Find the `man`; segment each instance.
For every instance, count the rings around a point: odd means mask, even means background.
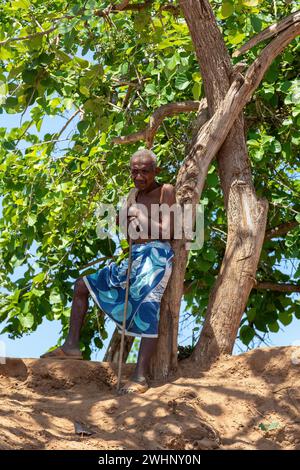
[[[127,200],[129,228],[127,237],[132,236],[132,262],[125,334],[133,336],[141,336],[141,341],[137,364],[131,379],[121,388],[120,393],[143,393],[148,389],[147,376],[149,365],[157,344],[160,302],[172,271],[173,250],[169,241],[174,237],[174,216],[172,211],[162,211],[162,217],[151,217],[153,207],[157,210],[157,205],[166,204],[165,208],[176,204],[175,189],[171,184],[160,185],[155,178],[161,169],[157,167],[155,153],[145,149],[132,154],[130,165],[131,176],[135,186]],[[122,328],[128,259],[124,259],[119,266],[114,262],[95,273],[76,280],[71,311],[70,326],[69,334],[63,346],[40,357],[70,358],[82,359],[79,344],[80,331],[88,308],[88,299],[90,294],[98,306],[116,323],[121,334]]]

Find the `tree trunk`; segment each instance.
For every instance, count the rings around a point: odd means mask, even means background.
[[[200,337],[192,357],[202,367],[209,367],[220,354],[231,354],[244,310],[253,285],[264,237],[268,207],[267,200],[257,199],[252,181],[250,166],[244,133],[244,121],[241,113],[228,135],[217,156],[219,175],[223,192],[228,219],[228,235],[226,249],[220,272],[215,285],[211,293],[205,321]],[[186,0],[180,2],[187,23],[190,30],[202,76],[210,117],[214,113],[225,96],[235,75],[228,52],[208,0]]]
[[[231,354],[236,338],[242,316],[245,309],[250,292],[255,282],[255,276],[265,232],[267,209],[267,203],[258,200],[248,184],[238,180],[235,184],[231,184],[228,205],[228,232],[226,249],[219,275],[210,296],[205,322],[198,342],[193,353],[192,358],[202,367],[208,368],[221,354]]]
[[[166,379],[171,373],[176,371],[177,367],[177,357],[178,345],[177,341],[179,321],[179,314],[183,289],[184,279],[188,253],[182,240],[175,240],[171,242],[175,255],[173,259],[173,270],[162,298],[160,311],[159,334],[157,349],[154,357],[152,358],[150,366],[150,374],[153,379]]]
[[[103,359],[104,362],[109,362],[118,363],[119,359],[121,339],[121,335],[118,332],[117,328],[115,328],[114,332],[111,339]],[[125,336],[124,341],[124,343],[123,362],[126,363],[126,361],[130,352],[132,345],[134,341],[134,337],[130,336]]]

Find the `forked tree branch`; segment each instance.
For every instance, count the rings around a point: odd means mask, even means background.
[[[112,139],[112,142],[116,144],[125,144],[135,142],[141,140],[146,141],[147,147],[150,148],[152,147],[154,138],[159,127],[162,123],[165,118],[176,115],[180,113],[196,112],[206,114],[206,120],[207,118],[207,110],[206,99],[199,101],[189,101],[174,103],[169,103],[160,107],[156,110],[154,112],[150,119],[148,126],[144,129],[140,131],[134,133],[127,136],[123,136]]]
[[[196,203],[203,189],[208,168],[211,162],[219,150],[234,122],[259,85],[266,71],[277,55],[281,53],[286,46],[292,40],[300,33],[300,23],[297,22],[282,32],[265,47],[260,54],[247,70],[245,77],[238,75],[232,84],[223,100],[213,116],[202,128],[194,140],[189,153],[185,159],[180,169],[176,184],[176,193],[178,202],[182,204],[186,202]]]

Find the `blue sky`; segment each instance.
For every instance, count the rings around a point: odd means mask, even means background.
[[[6,355],[9,357],[14,357],[33,358],[38,357],[56,343],[61,329],[59,321],[51,321],[45,320],[38,328],[35,332],[20,339],[12,340],[5,334],[0,336],[0,340],[5,343]],[[300,340],[300,320],[295,320],[289,325],[281,329],[278,333],[268,335],[268,346],[286,346]],[[41,128],[40,134],[43,135],[50,131],[52,133],[60,130],[67,119],[56,116],[55,118],[47,118]],[[20,115],[12,115],[2,114],[0,117],[0,127],[17,127],[20,123]],[[191,344],[191,331],[192,325],[187,323],[186,325],[180,327],[179,340],[180,344]],[[92,359],[101,361],[102,359],[114,328],[113,322],[109,320],[107,324],[109,336],[104,345],[105,347],[97,353],[93,354]],[[233,353],[238,354],[247,349],[239,342],[237,342]],[[61,139],[66,139],[69,133],[76,125],[78,121],[74,120],[71,127],[61,137]],[[66,141],[57,146],[57,152],[56,157],[63,153],[63,149],[66,143]],[[16,270],[13,279],[18,279],[22,273],[22,266]],[[23,122],[29,119],[29,112],[27,111],[22,120]],[[289,272],[289,268],[282,266],[284,272]],[[25,143],[21,141],[20,148],[25,148]],[[6,325],[0,324],[0,331]],[[182,303],[181,314],[184,309],[184,303]]]

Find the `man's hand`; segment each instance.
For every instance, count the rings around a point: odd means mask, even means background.
[[[137,217],[137,219],[140,215],[140,211],[141,213],[140,209],[138,209],[135,205],[131,205],[128,210],[128,217]]]
[[[131,205],[128,210],[128,224],[130,224],[130,227],[136,231],[139,232],[143,231],[142,228],[140,221],[141,215],[141,210],[136,207],[135,205]]]

